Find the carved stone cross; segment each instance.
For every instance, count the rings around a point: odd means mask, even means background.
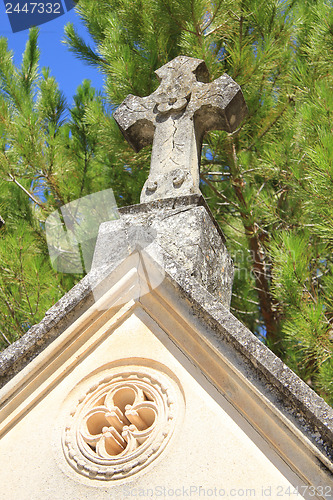
[[[205,133],[211,130],[224,130],[231,132],[235,130],[246,115],[247,109],[240,87],[226,74],[210,83],[207,68],[203,60],[183,56],[179,56],[166,64],[155,72],[160,82],[158,89],[148,97],[137,97],[130,94],[116,110],[114,117],[126,139],[137,152],[148,144],[153,143],[150,172],[141,194],[141,202],[199,193],[199,170],[202,140]]]

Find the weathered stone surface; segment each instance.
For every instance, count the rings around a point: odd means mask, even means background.
[[[135,250],[134,245],[138,246],[139,250],[148,246],[154,241],[183,268],[229,309],[233,277],[233,265],[224,243],[224,237],[214,220],[202,197],[194,195],[192,196],[133,206],[120,209],[121,220],[102,223],[96,245],[92,269],[108,266],[114,266]]]
[[[199,168],[202,140],[205,133],[211,130],[224,130],[231,132],[235,130],[248,112],[240,87],[226,74],[209,84],[209,75],[204,61],[183,56],[179,56],[156,71],[161,86],[149,96],[141,98],[131,95],[127,97],[114,113],[114,117],[126,139],[137,152],[147,144],[153,144],[150,173],[141,193],[141,203],[159,199],[200,193],[199,186]]]
[[[162,90],[153,108],[155,133],[151,177],[145,186],[156,200],[120,210],[121,218],[101,225],[91,272],[47,312],[43,321],[0,355],[0,385],[8,384],[1,390],[0,427],[3,454],[8,458],[3,472],[5,492],[8,498],[96,498],[135,496],[139,488],[159,484],[162,478],[170,489],[181,476],[184,488],[196,481],[212,486],[223,482],[223,492],[251,492],[250,496],[289,493],[291,487],[309,488],[306,498],[314,491],[321,497],[324,485],[333,488],[333,410],[229,312],[233,272],[232,262],[227,252],[223,235],[202,197],[198,193],[197,159],[203,132],[221,125],[229,130],[235,125],[241,100],[233,84],[223,94],[219,80],[207,85],[207,71],[202,61],[179,57],[159,70],[158,74],[167,90],[165,101]],[[152,134],[148,120],[140,118],[142,109],[136,109],[133,125],[123,129],[141,147]],[[179,156],[180,168],[174,171],[169,162],[177,162]],[[166,142],[175,141],[163,150],[163,134]],[[174,197],[175,188],[187,196]],[[207,97],[209,114],[202,104]],[[163,453],[152,468],[151,461]],[[135,474],[147,466],[145,474]],[[133,110],[138,101],[133,97]]]

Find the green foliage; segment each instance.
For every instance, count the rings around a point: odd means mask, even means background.
[[[43,251],[36,236],[32,230],[28,231],[26,222],[22,222],[16,226],[15,234],[8,234],[6,238],[2,238],[0,250],[0,300],[2,316],[1,329],[2,342],[7,343],[12,342],[18,338],[33,325],[42,319],[48,304],[55,302],[60,298],[64,290],[61,284],[61,280],[56,277],[49,264],[48,257]],[[44,301],[46,295],[48,300]]]
[[[103,97],[97,94],[87,80],[77,89],[73,105],[70,109],[49,68],[39,69],[38,29],[32,28],[30,32],[20,68],[15,66],[5,38],[0,38],[0,214],[6,222],[0,231],[0,309],[2,320],[0,326],[0,345],[4,347],[18,338],[34,324],[42,319],[47,309],[83,276],[58,274],[51,268],[45,236],[45,221],[49,214],[68,202],[112,186],[116,187],[118,204],[133,202],[136,195],[132,172],[125,167],[120,153],[113,149],[116,138],[109,144],[107,139],[115,128]],[[121,144],[120,135],[116,130],[117,141]]]

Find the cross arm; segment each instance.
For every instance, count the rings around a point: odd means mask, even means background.
[[[203,137],[205,133],[211,130],[224,130],[230,133],[237,129],[241,122],[247,114],[247,107],[240,87],[229,75],[224,74],[213,82],[208,84],[201,84],[201,88],[196,93],[196,97],[192,105],[192,109],[196,131],[199,137]]]
[[[150,97],[137,97],[130,94],[126,98],[117,109],[114,113],[113,116],[125,138],[136,152],[140,151],[143,147],[153,142],[155,127],[154,112],[153,114],[154,103]]]

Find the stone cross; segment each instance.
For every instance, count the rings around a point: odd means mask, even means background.
[[[179,56],[166,64],[155,72],[160,82],[159,87],[148,97],[138,97],[130,94],[116,110],[114,117],[126,139],[137,152],[146,145],[153,143],[149,177],[144,185],[141,195],[141,202],[199,193],[199,168],[203,135],[210,130],[225,130],[232,133],[246,115],[247,109],[240,87],[226,74],[209,84],[209,73],[203,60],[183,56]]]

